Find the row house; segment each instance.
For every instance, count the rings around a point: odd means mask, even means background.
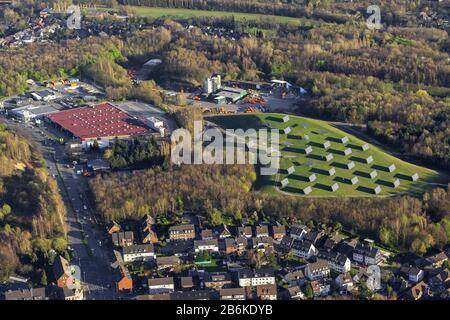
[[[179,257],[177,256],[160,256],[162,257],[157,257],[156,260],[158,270],[171,269],[172,269],[181,265],[181,261]]]
[[[312,257],[317,255],[318,251],[314,245],[314,244],[308,241],[294,240],[291,249],[292,254],[298,257],[305,258],[303,259],[308,259]]]
[[[260,300],[277,300],[277,285],[275,284],[269,284],[267,285],[260,285],[256,287],[256,291],[257,297]]]
[[[303,225],[292,225],[290,229],[290,237],[295,240],[303,240],[303,239],[308,232],[310,232],[310,230],[307,226]]]
[[[338,289],[341,294],[347,292],[352,292],[353,288],[353,280],[350,274],[348,273],[343,273],[336,277],[335,282]]]
[[[298,285],[302,286],[305,284],[306,280],[304,273],[302,270],[296,270],[298,271],[289,272],[282,276],[283,280],[285,280],[287,283],[289,287]]]
[[[311,281],[310,284],[312,288],[314,296],[317,297],[322,296],[326,296],[330,294],[331,288],[331,284],[329,280],[327,279],[321,279],[323,280],[319,280]]]
[[[274,225],[276,226],[272,226],[272,233],[273,239],[278,240],[282,240],[286,235],[286,227],[283,225]]]
[[[273,243],[273,239],[270,237],[258,237],[250,239],[251,246],[252,249],[267,252],[272,252],[274,248]]]
[[[201,232],[200,236],[202,240],[210,240],[214,239],[214,235],[212,230],[210,229],[203,229]]]
[[[250,226],[242,226],[237,228],[237,236],[240,237],[251,238],[253,236],[252,229]]]
[[[262,269],[257,269],[253,270],[249,269],[240,270],[238,273],[239,282],[239,286],[244,287],[252,286],[253,287],[260,285],[275,284],[275,275],[273,269],[267,268]]]
[[[289,297],[292,300],[300,300],[305,298],[304,294],[301,289],[300,286],[296,285],[297,286],[288,287],[287,290]]]
[[[214,232],[217,238],[222,239],[228,238],[232,236],[232,234],[226,225],[222,224],[215,228],[215,232]]]
[[[180,241],[191,240],[195,239],[196,235],[195,230],[195,226],[192,224],[187,224],[185,225],[181,225],[171,226],[169,229],[169,240],[172,241]]]
[[[320,261],[316,262],[307,264],[306,268],[305,269],[305,273],[306,277],[310,280],[316,280],[325,278],[329,276],[330,274],[330,269],[327,262],[323,261]]]
[[[174,292],[175,288],[174,279],[173,277],[167,277],[165,278],[158,278],[148,279],[148,286],[149,294],[154,294],[167,293]]]
[[[377,265],[381,262],[382,258],[382,257],[381,253],[379,249],[375,248],[369,243],[365,241],[366,242],[359,243],[355,248],[353,251],[353,260],[358,263],[365,265]]]
[[[245,289],[243,288],[224,288],[219,291],[220,300],[245,300],[246,298]]]
[[[154,218],[152,216],[148,215],[144,218],[144,219],[142,223],[142,243],[146,244],[150,243],[152,244],[156,244],[159,242],[158,237],[156,231]]]
[[[204,287],[210,289],[221,289],[224,287],[229,287],[232,285],[232,281],[230,273],[226,272],[216,272],[212,273],[207,273],[204,277]]]
[[[154,259],[155,255],[154,248],[152,244],[143,244],[141,245],[134,245],[123,247],[122,251],[123,257],[123,259],[125,263],[142,261],[149,261]]]
[[[134,244],[134,234],[132,231],[128,231],[122,232],[124,231],[120,232],[114,233],[112,235],[112,241],[114,246],[117,247],[123,247],[130,246]]]
[[[247,248],[248,244],[248,239],[245,237],[238,237],[236,238],[228,238],[224,239],[224,250],[226,254],[231,254],[236,253],[240,254],[244,252]]]
[[[269,237],[269,229],[267,225],[260,225],[255,227],[255,237],[260,238],[265,238]]]
[[[337,252],[333,251],[330,251],[320,250],[316,258],[320,261],[324,261],[328,263],[329,267],[333,270],[338,273],[342,273],[349,272],[351,269],[351,263],[350,259],[346,256]]]
[[[209,240],[195,240],[194,243],[194,249],[195,253],[196,253],[203,251],[214,252],[219,252],[219,247],[218,240],[216,239],[213,239]]]

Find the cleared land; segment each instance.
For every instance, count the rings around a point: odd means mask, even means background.
[[[363,146],[367,143],[322,121],[294,116],[289,116],[289,121],[284,123],[282,119],[285,115],[279,114],[259,114],[257,115],[232,115],[207,117],[208,121],[214,122],[224,128],[240,128],[244,129],[255,128],[271,128],[280,130],[281,167],[277,175],[265,177],[260,177],[260,185],[262,190],[270,192],[283,192],[301,195],[305,195],[305,188],[312,187],[308,196],[386,196],[405,193],[419,194],[433,187],[433,183],[443,180],[438,172],[408,163],[384,152],[375,146],[368,144],[368,149],[363,151]],[[291,127],[291,132],[283,135],[282,130]],[[288,184],[282,187],[281,181],[288,178]],[[334,191],[330,189],[333,184],[338,184],[338,189]],[[414,174],[419,176],[418,181],[411,181]],[[330,176],[328,172],[332,167],[336,173]],[[349,162],[354,162],[354,167],[346,167]],[[295,168],[294,172],[289,173],[287,168]],[[315,178],[309,179],[314,174]],[[371,156],[373,160],[367,160]]]
[[[217,11],[199,10],[191,9],[169,8],[134,6],[128,6],[136,15],[153,18],[166,17],[175,17],[185,19],[192,17],[228,17],[234,16],[235,19],[240,21],[245,20],[272,19],[277,22],[308,26],[315,26],[321,23],[320,22],[309,19],[280,16],[257,14],[237,12]],[[106,10],[113,11],[116,9],[108,8],[100,8],[100,10]]]

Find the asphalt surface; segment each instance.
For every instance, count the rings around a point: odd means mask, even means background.
[[[30,137],[40,148],[46,161],[48,173],[55,178],[59,186],[61,195],[66,205],[67,215],[68,238],[72,259],[71,263],[80,266],[85,299],[92,300],[109,300],[118,298],[119,294],[116,292],[115,285],[110,266],[111,262],[110,250],[104,244],[105,231],[99,229],[95,215],[86,198],[86,192],[88,188],[88,182],[86,178],[76,175],[74,171],[65,160],[65,153],[64,146],[56,143],[44,143],[48,138],[45,130],[3,118],[10,127]]]

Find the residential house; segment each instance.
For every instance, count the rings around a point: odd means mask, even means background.
[[[276,226],[272,226],[272,233],[273,239],[278,240],[279,240],[283,239],[286,235],[286,229],[284,225],[274,225]]]
[[[147,261],[152,260],[156,257],[155,256],[154,248],[152,244],[145,244],[141,245],[134,245],[123,247],[122,251],[123,255],[123,259],[125,263],[141,261]]]
[[[400,272],[408,281],[416,283],[420,282],[424,277],[424,273],[421,269],[414,267],[409,266],[405,266],[400,269]]]
[[[148,289],[150,294],[154,294],[167,293],[174,292],[175,288],[174,279],[173,277],[166,277],[164,278],[156,278],[148,279]]]
[[[230,287],[232,284],[231,276],[230,273],[226,272],[214,272],[212,273],[207,273],[204,278],[204,284],[205,288],[212,288],[217,290],[226,287]]]
[[[180,266],[181,262],[180,258],[176,256],[163,256],[161,257],[157,257],[156,260],[158,270],[168,269],[172,269],[178,266]]]
[[[353,251],[353,260],[358,263],[365,265],[378,265],[382,260],[382,256],[380,250],[376,248],[374,248],[370,242],[365,241],[358,243],[358,244]]]
[[[305,258],[303,259],[308,259],[312,257],[313,256],[317,255],[318,251],[314,245],[314,244],[308,241],[294,240],[291,249],[292,254],[298,257]]]
[[[249,269],[243,269],[238,272],[239,286],[243,287],[263,285],[270,284],[275,284],[275,275],[273,269],[267,268],[262,269],[257,269],[253,270]]]
[[[214,239],[213,231],[210,229],[203,229],[201,232],[201,239],[204,240],[210,240]]]
[[[71,269],[68,261],[60,255],[58,255],[55,260],[53,266],[54,278],[55,276],[57,286],[60,288],[67,287],[68,284],[72,283],[72,271]]]
[[[255,236],[258,237],[269,237],[269,229],[267,225],[260,225],[255,227]]]
[[[330,274],[330,269],[327,262],[323,261],[320,261],[316,262],[307,264],[306,268],[305,269],[305,273],[306,277],[310,280],[316,280],[328,277]]]
[[[323,249],[327,250],[328,251],[334,250],[341,241],[342,241],[342,237],[337,233],[334,235],[326,238],[326,239],[323,244]]]
[[[439,253],[427,256],[425,259],[426,262],[431,266],[435,268],[440,268],[445,261],[448,261],[448,258],[445,252],[439,252]]]
[[[134,244],[134,233],[131,231],[125,231],[127,232],[120,231],[122,232],[113,233],[112,236],[112,241],[114,246],[117,247],[121,247],[130,246]]]
[[[239,254],[244,252],[247,249],[248,245],[248,238],[246,237],[237,237],[236,240],[236,245],[237,251]]]
[[[11,290],[4,293],[5,300],[47,300],[49,299],[46,293],[46,288],[44,287],[40,287],[42,288],[21,289],[17,290]]]
[[[142,223],[142,243],[147,244],[147,243],[156,244],[159,242],[155,226],[155,222],[153,217],[148,214],[147,214]]]
[[[304,236],[311,230],[306,226],[304,225],[292,225],[290,229],[290,237],[295,240],[303,240]]]
[[[430,288],[425,282],[421,281],[409,289],[406,295],[407,299],[417,300],[429,298],[431,295]]]
[[[222,239],[227,238],[232,236],[231,232],[230,231],[226,225],[222,224],[218,226],[214,229],[216,236],[220,239]]]
[[[196,236],[195,231],[195,226],[192,224],[188,224],[184,225],[181,225],[173,226],[169,228],[169,239],[170,241],[189,240],[195,239]]]
[[[161,247],[160,251],[162,255],[168,256],[172,256],[172,255],[180,257],[186,257],[190,255],[194,250],[194,240],[185,240],[183,241],[173,241],[167,242],[165,246]]]
[[[311,281],[310,284],[312,288],[314,296],[317,297],[321,296],[325,296],[329,294],[331,290],[331,286],[330,281],[329,281],[326,279],[321,279],[323,280],[319,280]]]
[[[250,239],[251,247],[252,249],[258,250],[266,252],[272,252],[274,248],[273,243],[273,239],[270,237],[257,237]]]
[[[250,238],[252,237],[252,228],[249,226],[242,226],[237,228],[237,237],[241,237]]]
[[[292,300],[300,300],[304,298],[305,297],[301,289],[300,290],[300,286],[296,285],[297,286],[288,287],[287,290],[289,297]]]
[[[182,290],[191,290],[195,287],[194,282],[194,281],[193,277],[189,276],[185,276],[187,277],[181,277],[180,280],[180,286]]]
[[[341,273],[337,278],[336,276],[335,282],[337,286],[340,293],[351,292],[353,289],[353,280],[350,274],[348,273]]]
[[[219,290],[220,301],[221,300],[245,300],[246,298],[245,289],[243,288],[223,288]]]
[[[113,221],[111,225],[108,228],[108,234],[111,235],[115,233],[117,233],[121,231],[121,227],[117,222]]]
[[[275,284],[269,284],[267,285],[260,285],[256,287],[256,291],[257,297],[260,300],[277,300],[277,285]]]
[[[337,252],[333,251],[330,251],[320,250],[316,258],[320,261],[326,261],[331,269],[337,272],[338,273],[342,273],[349,272],[351,269],[351,263],[350,259],[346,256]]]
[[[283,279],[287,282],[289,287],[298,285],[302,286],[305,284],[306,280],[305,276],[303,271],[299,270],[295,271],[289,272],[282,276]]]
[[[69,301],[80,300],[84,300],[84,295],[83,290],[79,289],[65,287],[63,288],[58,288],[58,297],[63,300]]]
[[[321,240],[322,240],[324,236],[324,232],[322,231],[311,231],[304,235],[303,239],[304,241],[308,241],[312,243],[317,247],[320,241]]]
[[[441,291],[447,288],[450,288],[450,271],[448,270],[438,270],[438,272],[433,275],[429,278],[428,282],[433,289],[433,290],[437,291]]]
[[[123,260],[121,253],[116,250],[114,250],[114,254],[116,258],[116,262],[115,262],[110,266],[117,271],[114,274],[116,285],[118,291],[125,291],[129,292],[132,291],[133,287],[133,282],[130,274]]]
[[[352,257],[353,253],[354,250],[358,243],[359,242],[355,239],[351,240],[347,239],[340,242],[335,246],[333,250],[342,254],[348,257]]]
[[[286,254],[290,252],[291,250],[292,245],[294,241],[294,239],[289,236],[284,236],[286,237],[283,237],[278,246],[277,244],[276,247],[277,252],[281,253],[282,254]]]
[[[219,247],[218,240],[216,239],[213,239],[209,240],[195,240],[194,243],[194,249],[196,253],[203,251],[213,252],[217,252],[219,251]]]

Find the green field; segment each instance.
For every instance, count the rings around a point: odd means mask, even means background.
[[[255,20],[263,18],[268,19],[272,19],[279,23],[288,23],[297,25],[314,26],[321,24],[317,21],[303,18],[295,18],[291,17],[257,14],[237,12],[215,11],[188,9],[170,8],[150,7],[136,6],[126,6],[137,15],[145,17],[157,18],[164,17],[174,17],[184,19],[192,17],[221,17],[234,16],[235,19],[239,21],[246,20]],[[101,8],[98,10],[104,10],[113,11],[116,9],[108,8]]]
[[[368,143],[370,149],[363,151],[361,147],[367,143],[322,121],[294,116],[290,116],[290,120],[286,123],[281,122],[284,115],[278,114],[253,114],[251,115],[232,115],[207,117],[208,120],[216,123],[222,127],[231,129],[238,128],[246,129],[253,128],[270,128],[283,130],[289,126],[292,131],[288,134],[283,134],[280,130],[280,150],[282,154],[279,173],[272,176],[261,176],[259,184],[262,190],[269,192],[282,192],[292,194],[304,195],[303,189],[309,186],[313,189],[307,196],[350,196],[354,197],[381,196],[386,196],[405,193],[420,194],[433,187],[435,183],[442,182],[442,177],[438,172],[405,162]],[[287,177],[289,182],[287,186],[281,187],[280,182]],[[335,173],[332,177],[325,173],[331,168],[335,168]],[[336,182],[339,188],[333,192],[328,188]],[[349,169],[344,165],[352,161],[356,167]],[[411,176],[417,173],[420,178],[416,181],[411,181]],[[333,159],[326,161],[323,157],[329,154],[333,155]],[[345,136],[350,140],[345,143],[337,141]],[[364,159],[373,156],[373,161],[367,164]],[[397,168],[390,173],[388,167],[393,164]],[[309,145],[313,151],[306,155],[305,150]],[[287,169],[294,166],[295,172],[288,174]],[[391,184],[397,180],[401,183],[396,188]],[[317,177],[312,182],[307,179],[313,174]],[[344,149],[351,149],[351,154],[344,155]],[[371,178],[368,174],[375,170],[377,175]],[[382,191],[376,194],[374,190],[378,185]],[[327,149],[322,144],[327,141],[331,144]],[[352,184],[350,180],[356,176],[358,181]],[[305,135],[310,138],[306,140],[302,139]]]

